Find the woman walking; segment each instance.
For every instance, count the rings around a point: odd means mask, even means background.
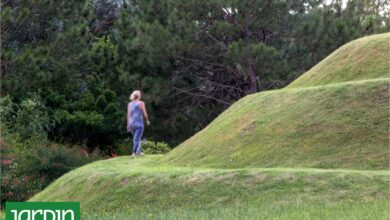
[[[141,94],[139,90],[135,90],[131,95],[130,98],[131,102],[129,104],[128,102],[127,115],[127,128],[128,132],[131,132],[133,136],[133,144],[132,157],[135,158],[137,154],[142,156],[145,154],[142,152],[141,143],[141,139],[144,129],[144,118],[148,127],[150,124],[147,113],[145,105],[145,103],[141,101]]]

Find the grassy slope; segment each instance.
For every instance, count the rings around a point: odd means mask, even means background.
[[[389,159],[388,144],[389,88],[389,67],[388,63],[390,32],[358,39],[343,46],[284,89],[258,93],[244,98],[240,100],[223,113],[207,127],[183,143],[165,157],[164,162],[170,164],[212,167],[272,167],[279,166],[365,169],[380,169],[387,168]]]
[[[308,80],[301,78],[286,89],[259,93],[243,98],[218,117],[206,128],[182,144],[166,156],[150,156],[135,160],[125,157],[96,162],[72,171],[57,180],[43,191],[33,197],[30,201],[81,201],[82,211],[95,212],[100,217],[116,215],[117,219],[212,219],[217,217],[221,219],[237,218],[254,219],[319,219],[388,219],[390,172],[376,169],[388,169],[388,156],[389,78],[383,71],[383,63],[376,64],[374,59],[369,63],[359,60],[366,65],[381,65],[361,75],[347,71],[355,69],[353,64],[342,76],[322,66],[323,76],[316,74]],[[332,77],[337,84],[326,85]],[[96,219],[94,215],[86,215],[84,219]],[[328,65],[337,66],[335,62],[343,59],[336,59]],[[371,39],[382,39],[384,35],[377,35]],[[350,64],[344,61],[339,66],[343,67]],[[318,167],[331,169],[316,169],[303,167]],[[382,51],[368,46],[368,50]],[[298,83],[304,88],[295,88]],[[365,51],[357,50],[361,55]],[[350,58],[357,57],[349,53]]]
[[[259,93],[245,97],[236,103],[218,117],[207,127],[180,145],[166,156],[163,161],[170,164],[212,167],[228,168],[239,167],[310,167],[333,168],[368,169],[383,169],[388,167],[389,158],[388,145],[389,87],[389,79],[376,79],[297,89],[285,89]]]
[[[346,201],[334,202],[325,201],[318,203],[305,203],[271,204],[256,205],[248,204],[244,206],[236,206],[212,208],[203,209],[201,208],[194,209],[186,208],[163,210],[159,212],[152,212],[144,209],[129,213],[101,214],[89,214],[83,215],[83,219],[88,220],[94,220],[98,219],[103,220],[112,219],[123,220],[121,219],[142,220],[148,219],[187,220],[210,220],[243,219],[248,220],[271,219],[285,220],[298,219],[304,220],[321,219],[337,220],[366,219],[390,219],[390,214],[388,211],[388,203],[381,201],[358,202],[356,201]]]
[[[322,61],[289,85],[287,88],[293,88],[311,86],[322,85],[340,82],[377,78],[384,77],[389,77],[389,59],[390,33],[386,33],[384,34],[374,35],[358,39],[344,45],[331,54]]]
[[[183,208],[190,211],[194,209],[210,208],[218,213],[218,208],[232,207],[235,212],[239,211],[238,207],[253,206],[262,206],[267,209],[284,209],[292,211],[296,205],[303,206],[309,202],[315,207],[324,204],[339,204],[344,201],[352,206],[377,207],[384,212],[387,202],[387,196],[389,192],[388,183],[390,172],[384,171],[338,170],[276,168],[209,169],[171,166],[161,166],[159,162],[161,156],[148,156],[142,159],[132,160],[128,157],[121,157],[114,159],[96,162],[75,170],[58,179],[45,190],[33,197],[30,201],[81,201],[82,209],[91,212],[97,212],[101,215],[116,213],[152,213],[166,209]],[[384,216],[384,213],[376,213]]]

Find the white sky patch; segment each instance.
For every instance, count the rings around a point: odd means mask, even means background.
[[[342,9],[345,9],[347,5],[348,1],[349,0],[342,0],[341,3],[342,3],[341,6]],[[325,5],[329,5],[333,3],[332,2],[335,0],[325,0],[324,3]]]
[[[224,7],[222,10],[227,14],[233,14],[233,12],[236,13],[239,11],[236,9],[234,9],[230,7]]]

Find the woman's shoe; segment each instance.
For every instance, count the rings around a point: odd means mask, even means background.
[[[146,155],[142,152],[140,152],[139,156],[143,156]]]
[[[136,154],[134,152],[132,155],[133,160],[134,159],[136,158]]]

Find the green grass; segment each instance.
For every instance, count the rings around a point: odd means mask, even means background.
[[[322,85],[342,82],[377,78],[390,77],[389,73],[390,37],[390,33],[385,33],[357,39],[339,48],[310,70],[289,85],[287,88],[292,88],[312,86]]]
[[[359,81],[312,87],[292,89],[284,89],[258,93],[241,99],[224,112],[204,129],[180,145],[163,159],[164,163],[186,166],[218,167],[223,168],[254,167],[308,167],[358,169],[386,169],[389,163],[388,134],[389,102],[389,78]]]
[[[256,212],[257,208],[263,207],[266,212],[258,212],[255,216],[288,216],[292,217],[302,215],[296,208],[310,204],[306,209],[308,216],[318,215],[322,212],[331,212],[331,207],[342,204],[346,207],[353,207],[357,210],[363,206],[372,207],[376,215],[383,215],[382,211],[388,203],[387,197],[389,193],[388,183],[390,175],[390,171],[375,171],[298,168],[251,168],[229,169],[213,169],[160,165],[161,156],[147,156],[141,159],[133,160],[129,157],[124,157],[96,162],[77,169],[61,177],[43,191],[34,196],[30,201],[80,201],[82,209],[88,217],[94,213],[100,216],[129,215],[141,218],[145,215],[156,216],[161,215],[163,219],[191,215],[198,212],[199,217],[219,214],[228,210],[234,215],[247,212]],[[316,212],[317,207],[322,207]],[[339,212],[344,211],[340,207]]]
[[[237,102],[224,112],[204,129],[181,144],[164,158],[163,162],[170,164],[209,167],[231,168],[242,167],[279,167],[277,166],[360,169],[387,169],[389,164],[388,139],[389,95],[389,84],[390,80],[388,59],[389,51],[390,33],[386,33],[357,39],[341,47],[286,88],[278,90],[263,92],[247,96]]]
[[[185,219],[202,220],[219,219],[223,220],[230,219],[251,219],[255,220],[264,219],[305,219],[309,220],[316,219],[336,219],[340,220],[361,219],[389,219],[390,215],[388,209],[388,203],[382,201],[380,202],[375,201],[367,202],[332,202],[324,201],[316,204],[298,203],[294,203],[275,205],[252,206],[254,205],[215,208],[201,209],[176,209],[166,210],[159,212],[151,212],[147,210],[137,210],[137,212],[112,214],[85,214],[82,216],[84,220],[101,219],[100,220],[115,219],[121,220],[126,219],[138,220],[151,219],[167,219],[171,220],[175,219],[180,220]]]
[[[80,201],[84,219],[389,219],[390,196],[389,145],[389,86],[388,45],[390,34],[382,34],[359,39],[340,48],[285,89],[263,92],[247,96],[234,104],[204,129],[164,156],[148,156],[134,160],[129,157],[123,157],[95,162],[70,172],[57,180],[44,190],[33,197],[30,201]]]

